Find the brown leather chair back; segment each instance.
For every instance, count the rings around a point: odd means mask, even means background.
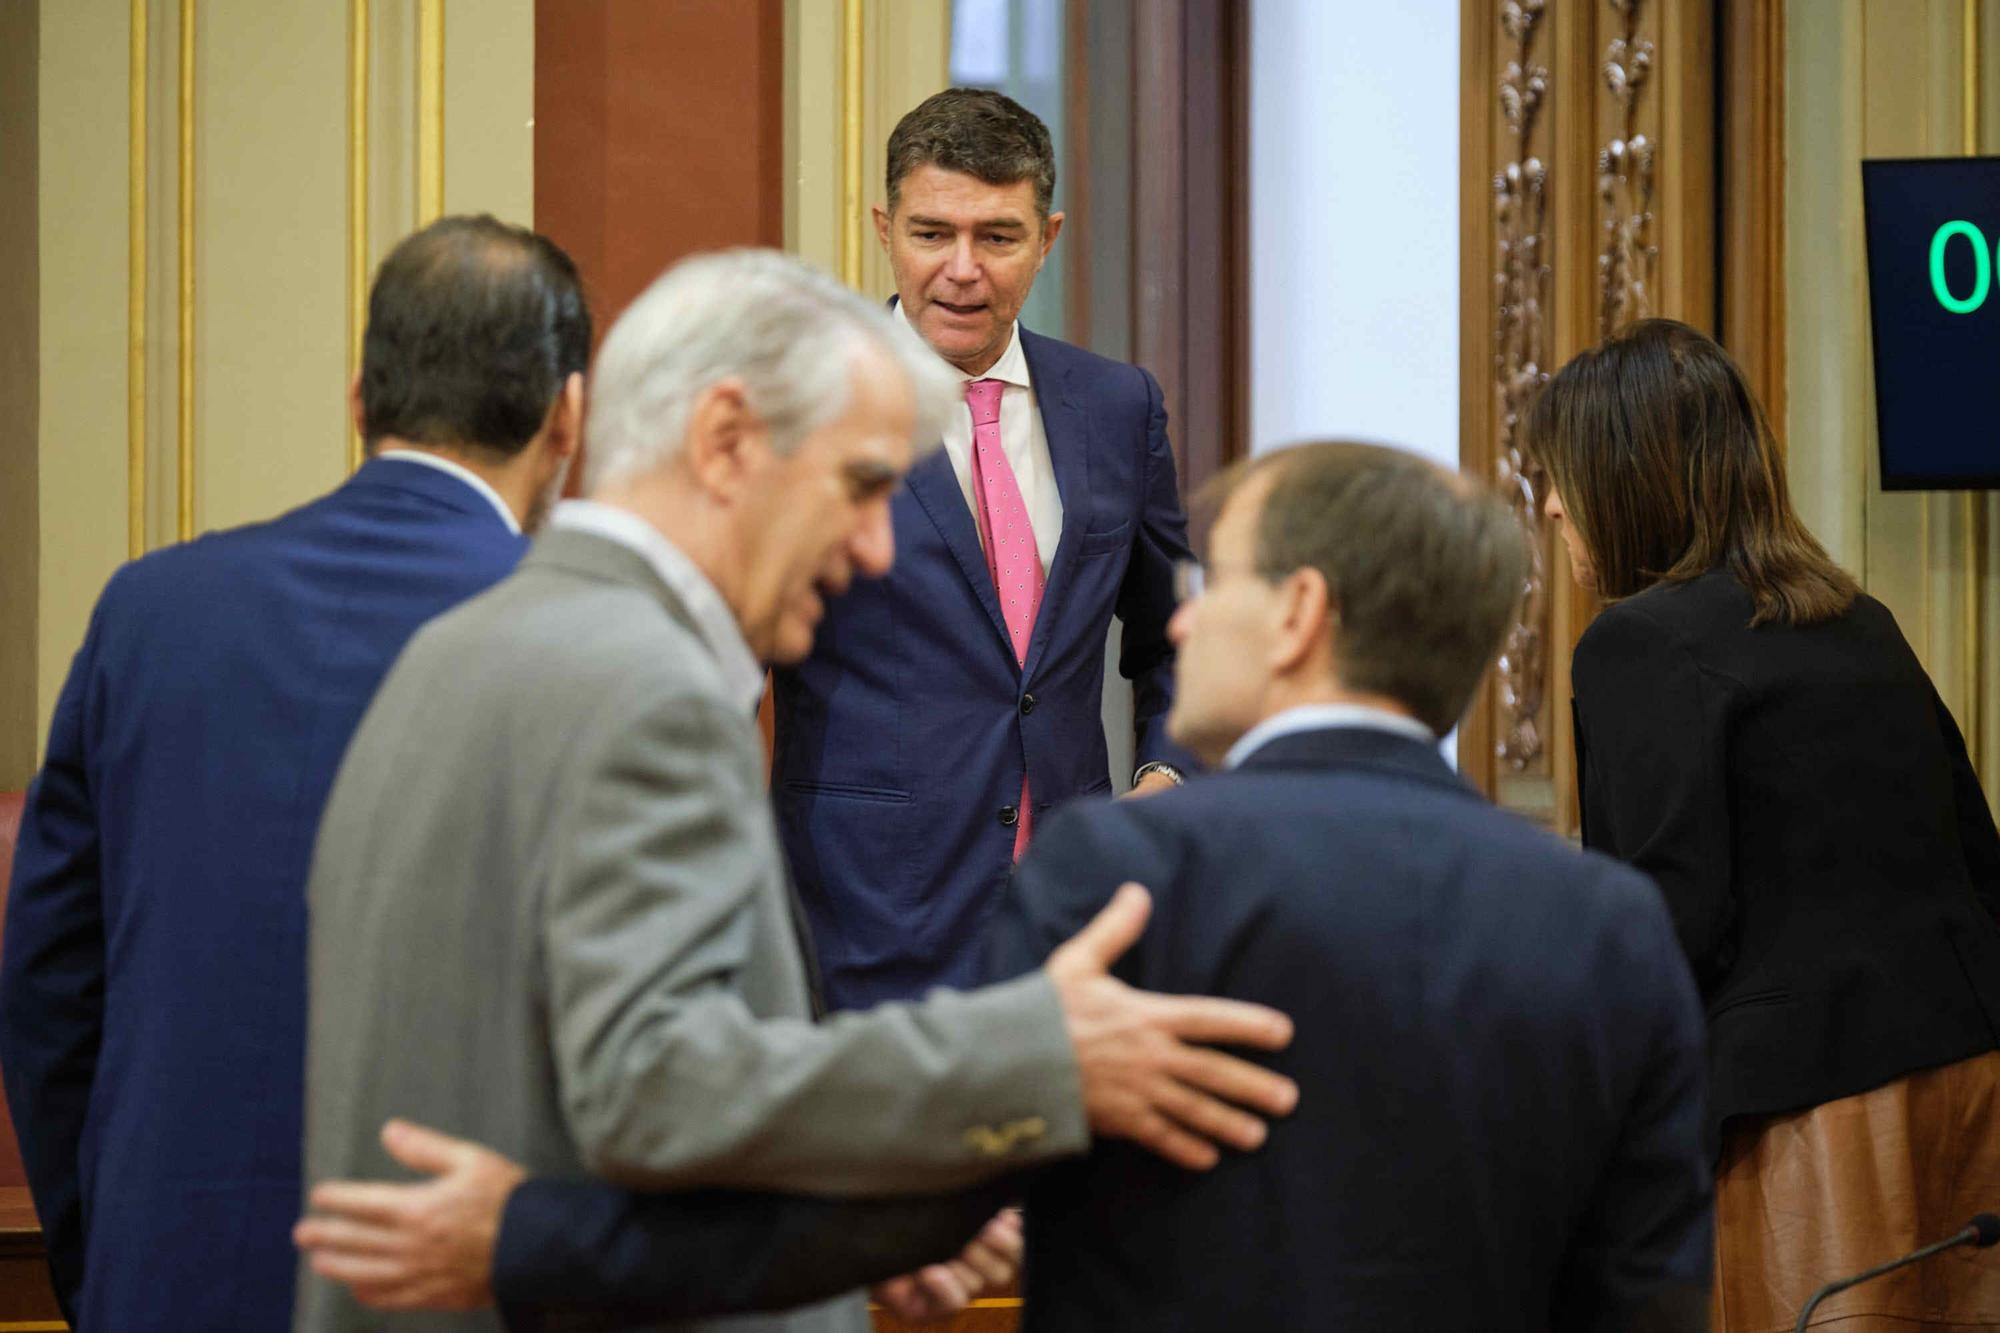
[[[0,792],[0,905],[4,905],[5,895],[10,878],[14,851],[25,802],[25,792]]]
[[[4,923],[6,896],[10,883],[15,849],[25,801],[24,792],[0,792],[0,923]],[[0,1100],[0,1188],[25,1186],[27,1182],[14,1130],[4,1102]]]

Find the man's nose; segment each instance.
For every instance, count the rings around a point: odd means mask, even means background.
[[[1170,641],[1176,648],[1182,646],[1189,632],[1190,624],[1194,603],[1190,601],[1179,606],[1170,618],[1167,627],[1167,634]]]
[[[886,502],[871,510],[858,526],[850,546],[851,555],[856,568],[865,577],[878,578],[888,574],[894,562],[894,535],[889,507]]]
[[[961,237],[953,245],[948,256],[945,268],[945,277],[955,284],[968,285],[976,282],[980,275],[979,265],[973,250],[973,240],[968,237]]]

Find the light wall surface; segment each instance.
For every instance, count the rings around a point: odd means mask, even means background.
[[[1990,492],[1884,492],[1880,485],[1859,161],[1866,159],[2000,153],[2000,5],[1979,6],[1971,33],[1959,0],[1818,0],[1786,9],[1786,248],[1787,412],[1781,424],[1792,494],[1801,515],[1834,557],[1889,608],[1964,732],[1990,803],[2000,807],[2000,496]]]
[[[350,6],[204,0],[195,9],[193,104],[193,526],[196,534],[275,516],[335,486],[348,472]],[[23,624],[8,610],[0,635],[33,634],[37,737],[39,742],[99,591],[127,554],[128,184],[131,26],[128,0],[67,0],[40,6],[38,279],[43,293],[39,325],[38,607]],[[444,6],[443,208],[532,223],[533,6],[512,0],[452,0]],[[148,550],[177,539],[179,376],[179,4],[150,0],[146,65],[147,206],[145,503]],[[372,0],[369,61],[368,254],[371,268],[417,221],[418,0]]]
[[[1457,0],[1415,0],[1389,5],[1352,0],[1258,0],[1250,9],[1251,444],[1254,453],[1313,437],[1359,438],[1408,447],[1454,467],[1458,464],[1458,278],[1459,6]]]

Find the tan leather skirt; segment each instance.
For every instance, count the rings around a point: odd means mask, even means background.
[[[1950,1236],[1980,1211],[2000,1212],[2000,1050],[1793,1114],[1729,1122],[1717,1175],[1717,1258],[1712,1327],[1720,1333],[1783,1333],[1819,1286]],[[1843,1330],[2000,1329],[2000,1248],[1954,1250],[1836,1295],[1820,1305],[1810,1326]]]

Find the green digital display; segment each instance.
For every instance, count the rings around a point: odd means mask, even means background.
[[[1862,177],[1880,484],[1884,490],[2000,489],[2000,293],[1993,290],[2000,263],[2000,157],[1865,160]]]
[[[1963,220],[1951,220],[1939,227],[1932,239],[1929,250],[1929,273],[1933,291],[1940,305],[1953,314],[1971,314],[1985,303],[1991,287],[1992,262],[1988,254],[1986,237],[1975,224]],[[1970,293],[1962,298],[1951,291],[1946,276],[1947,247],[1954,237],[1964,237],[1970,246],[1974,272]]]

